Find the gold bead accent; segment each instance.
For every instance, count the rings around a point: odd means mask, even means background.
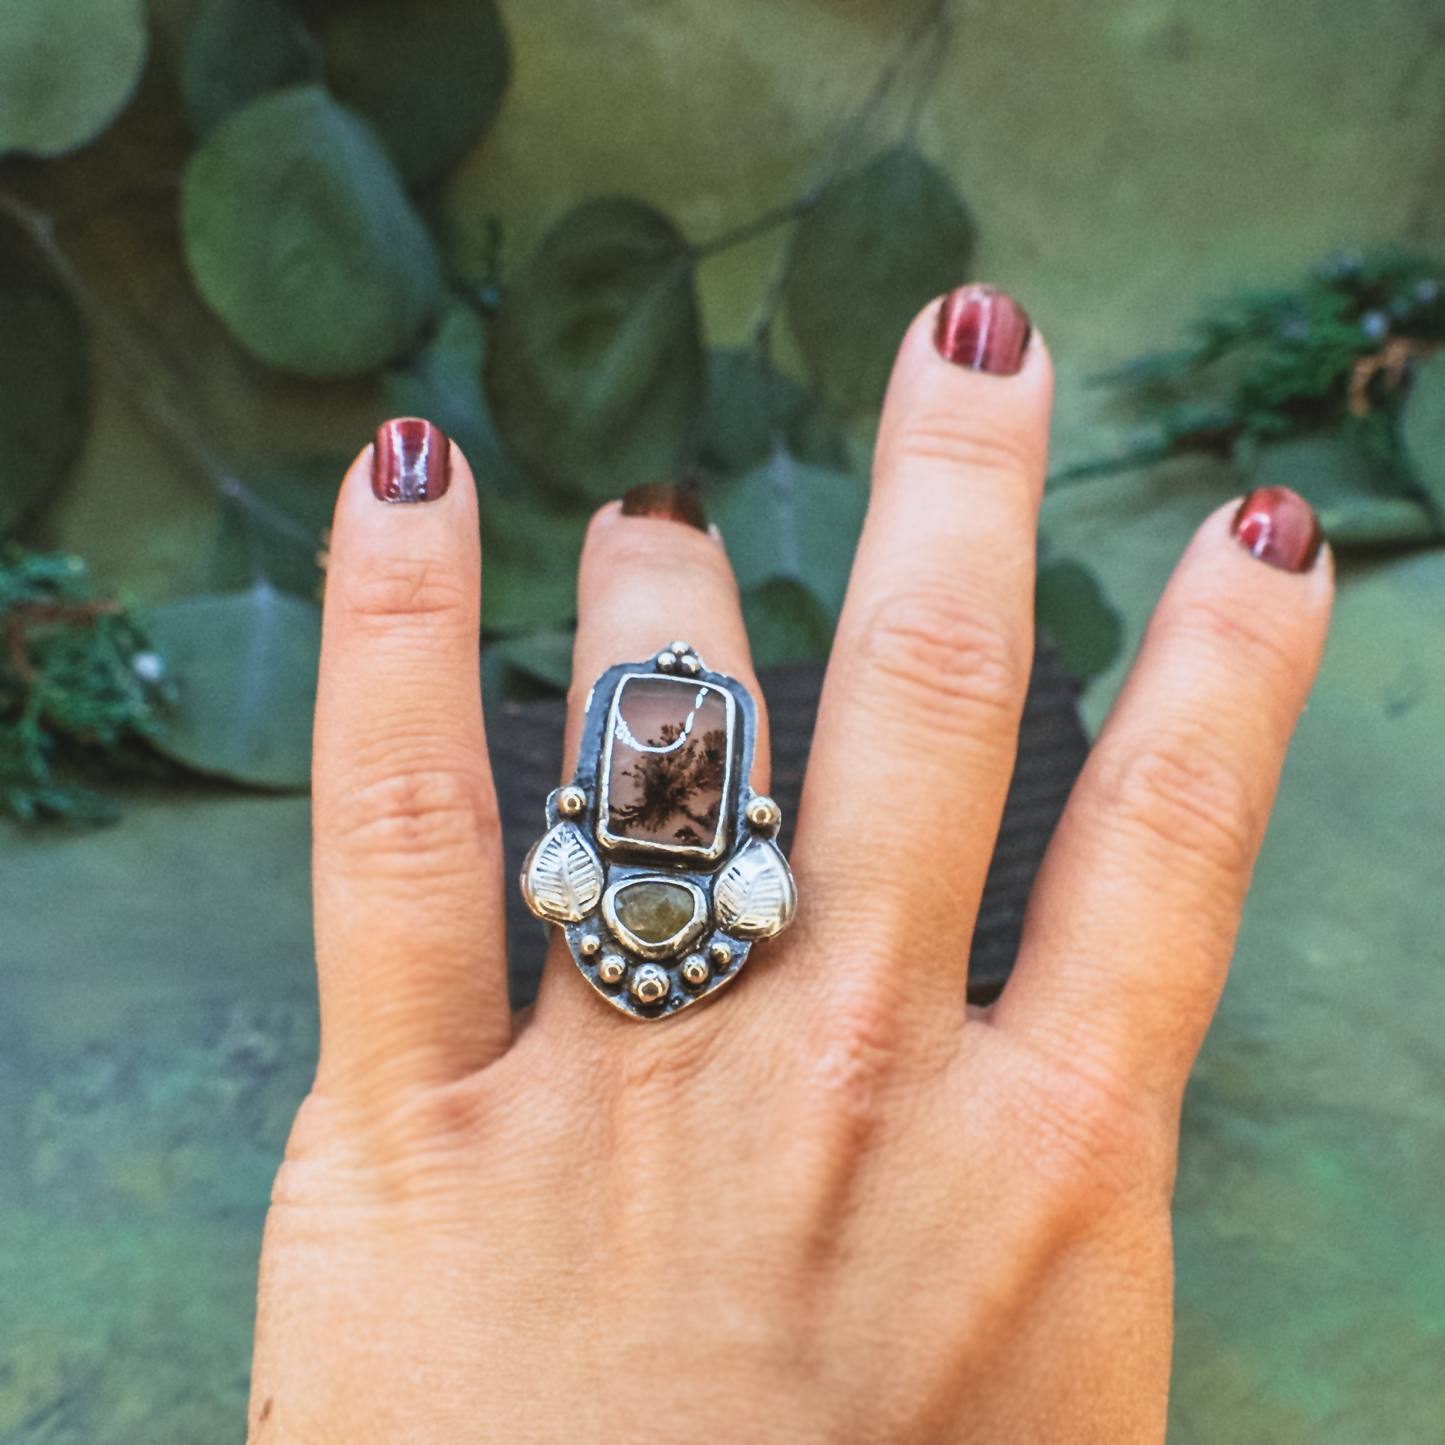
[[[626,973],[626,961],[622,956],[613,954],[604,957],[598,967],[598,977],[605,984],[614,985],[620,982]]]
[[[559,813],[567,817],[575,817],[583,813],[587,805],[586,795],[582,789],[574,785],[568,785],[560,790],[557,804]]]
[[[680,970],[683,981],[688,985],[694,988],[700,987],[707,982],[710,975],[710,970],[706,959],[701,955],[694,954],[688,957],[682,965]]]
[[[776,803],[769,797],[760,795],[753,798],[746,807],[745,814],[749,823],[756,829],[763,830],[773,827],[781,822],[781,811]]]
[[[720,941],[714,941],[708,949],[708,957],[714,966],[720,968],[727,966],[732,960],[732,951],[727,943]]]
[[[670,991],[670,982],[664,970],[655,964],[643,964],[634,971],[629,984],[630,991],[637,1002],[645,1006],[654,1005],[664,1000]]]
[[[582,955],[586,957],[593,957],[600,951],[601,941],[598,935],[588,933],[579,940],[578,948]]]

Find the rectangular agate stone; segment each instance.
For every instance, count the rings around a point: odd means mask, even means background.
[[[715,859],[725,850],[732,767],[733,698],[722,689],[684,678],[633,674],[624,678],[615,694],[600,773],[604,788],[598,839],[606,846],[621,846],[695,858]]]

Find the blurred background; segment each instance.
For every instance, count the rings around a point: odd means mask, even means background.
[[[671,477],[695,486],[728,540],[759,661],[783,664],[826,654],[865,500],[869,449],[893,347],[918,308],[962,280],[992,281],[1018,296],[1048,340],[1059,376],[1037,595],[1039,622],[1097,729],[1175,558],[1208,510],[1257,484],[1295,485],[1319,506],[1341,563],[1341,594],[1325,668],[1288,764],[1224,1001],[1187,1098],[1176,1213],[1179,1278],[1171,1445],[1438,1442],[1445,1411],[1445,846],[1445,5],[1439,0],[1013,0],[0,0],[0,1301],[0,1442],[186,1442],[242,1435],[256,1264],[270,1181],[316,1055],[305,788],[327,525],[341,473],[388,415],[426,414],[462,444],[479,479],[484,553],[483,685],[490,714],[557,695],[568,683],[576,556],[589,511],[636,483]]]

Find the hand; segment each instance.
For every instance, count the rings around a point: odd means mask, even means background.
[[[965,1006],[967,948],[1010,776],[1031,659],[1035,534],[1046,460],[1052,372],[1044,345],[1007,298],[973,289],[920,316],[902,344],[881,427],[870,508],[830,666],[793,848],[800,915],[718,998],[663,1022],[634,1022],[599,1002],[556,939],[534,1012],[508,1015],[500,837],[478,689],[479,565],[474,483],[460,453],[433,462],[422,505],[389,505],[373,496],[369,450],[344,481],[333,532],[315,741],[315,896],[323,1038],[317,1080],[296,1121],[265,1234],[250,1423],[254,1442],[498,1442],[975,1442],[1124,1445],[1163,1440],[1171,1337],[1170,1201],[1182,1087],[1214,1008],[1289,737],[1318,665],[1331,599],[1331,568],[1307,507],[1289,492],[1266,493],[1205,521],[1162,598],[1131,675],[1077,785],[1036,884],[1015,976],[990,1011]],[[760,698],[725,551],[703,530],[610,507],[597,514],[584,547],[566,775],[570,777],[587,689],[601,671],[681,637]],[[752,785],[769,786],[765,719]]]

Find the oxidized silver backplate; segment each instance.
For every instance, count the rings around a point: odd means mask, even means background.
[[[737,976],[753,942],[779,934],[793,919],[798,898],[791,871],[776,842],[781,812],[749,786],[756,729],[756,703],[737,680],[707,670],[687,643],[676,643],[645,663],[614,666],[599,678],[589,697],[576,777],[547,800],[547,831],[528,854],[521,877],[522,894],[533,913],[564,928],[573,957],[584,977],[614,1007],[637,1018],[661,1018],[702,1000]]]

